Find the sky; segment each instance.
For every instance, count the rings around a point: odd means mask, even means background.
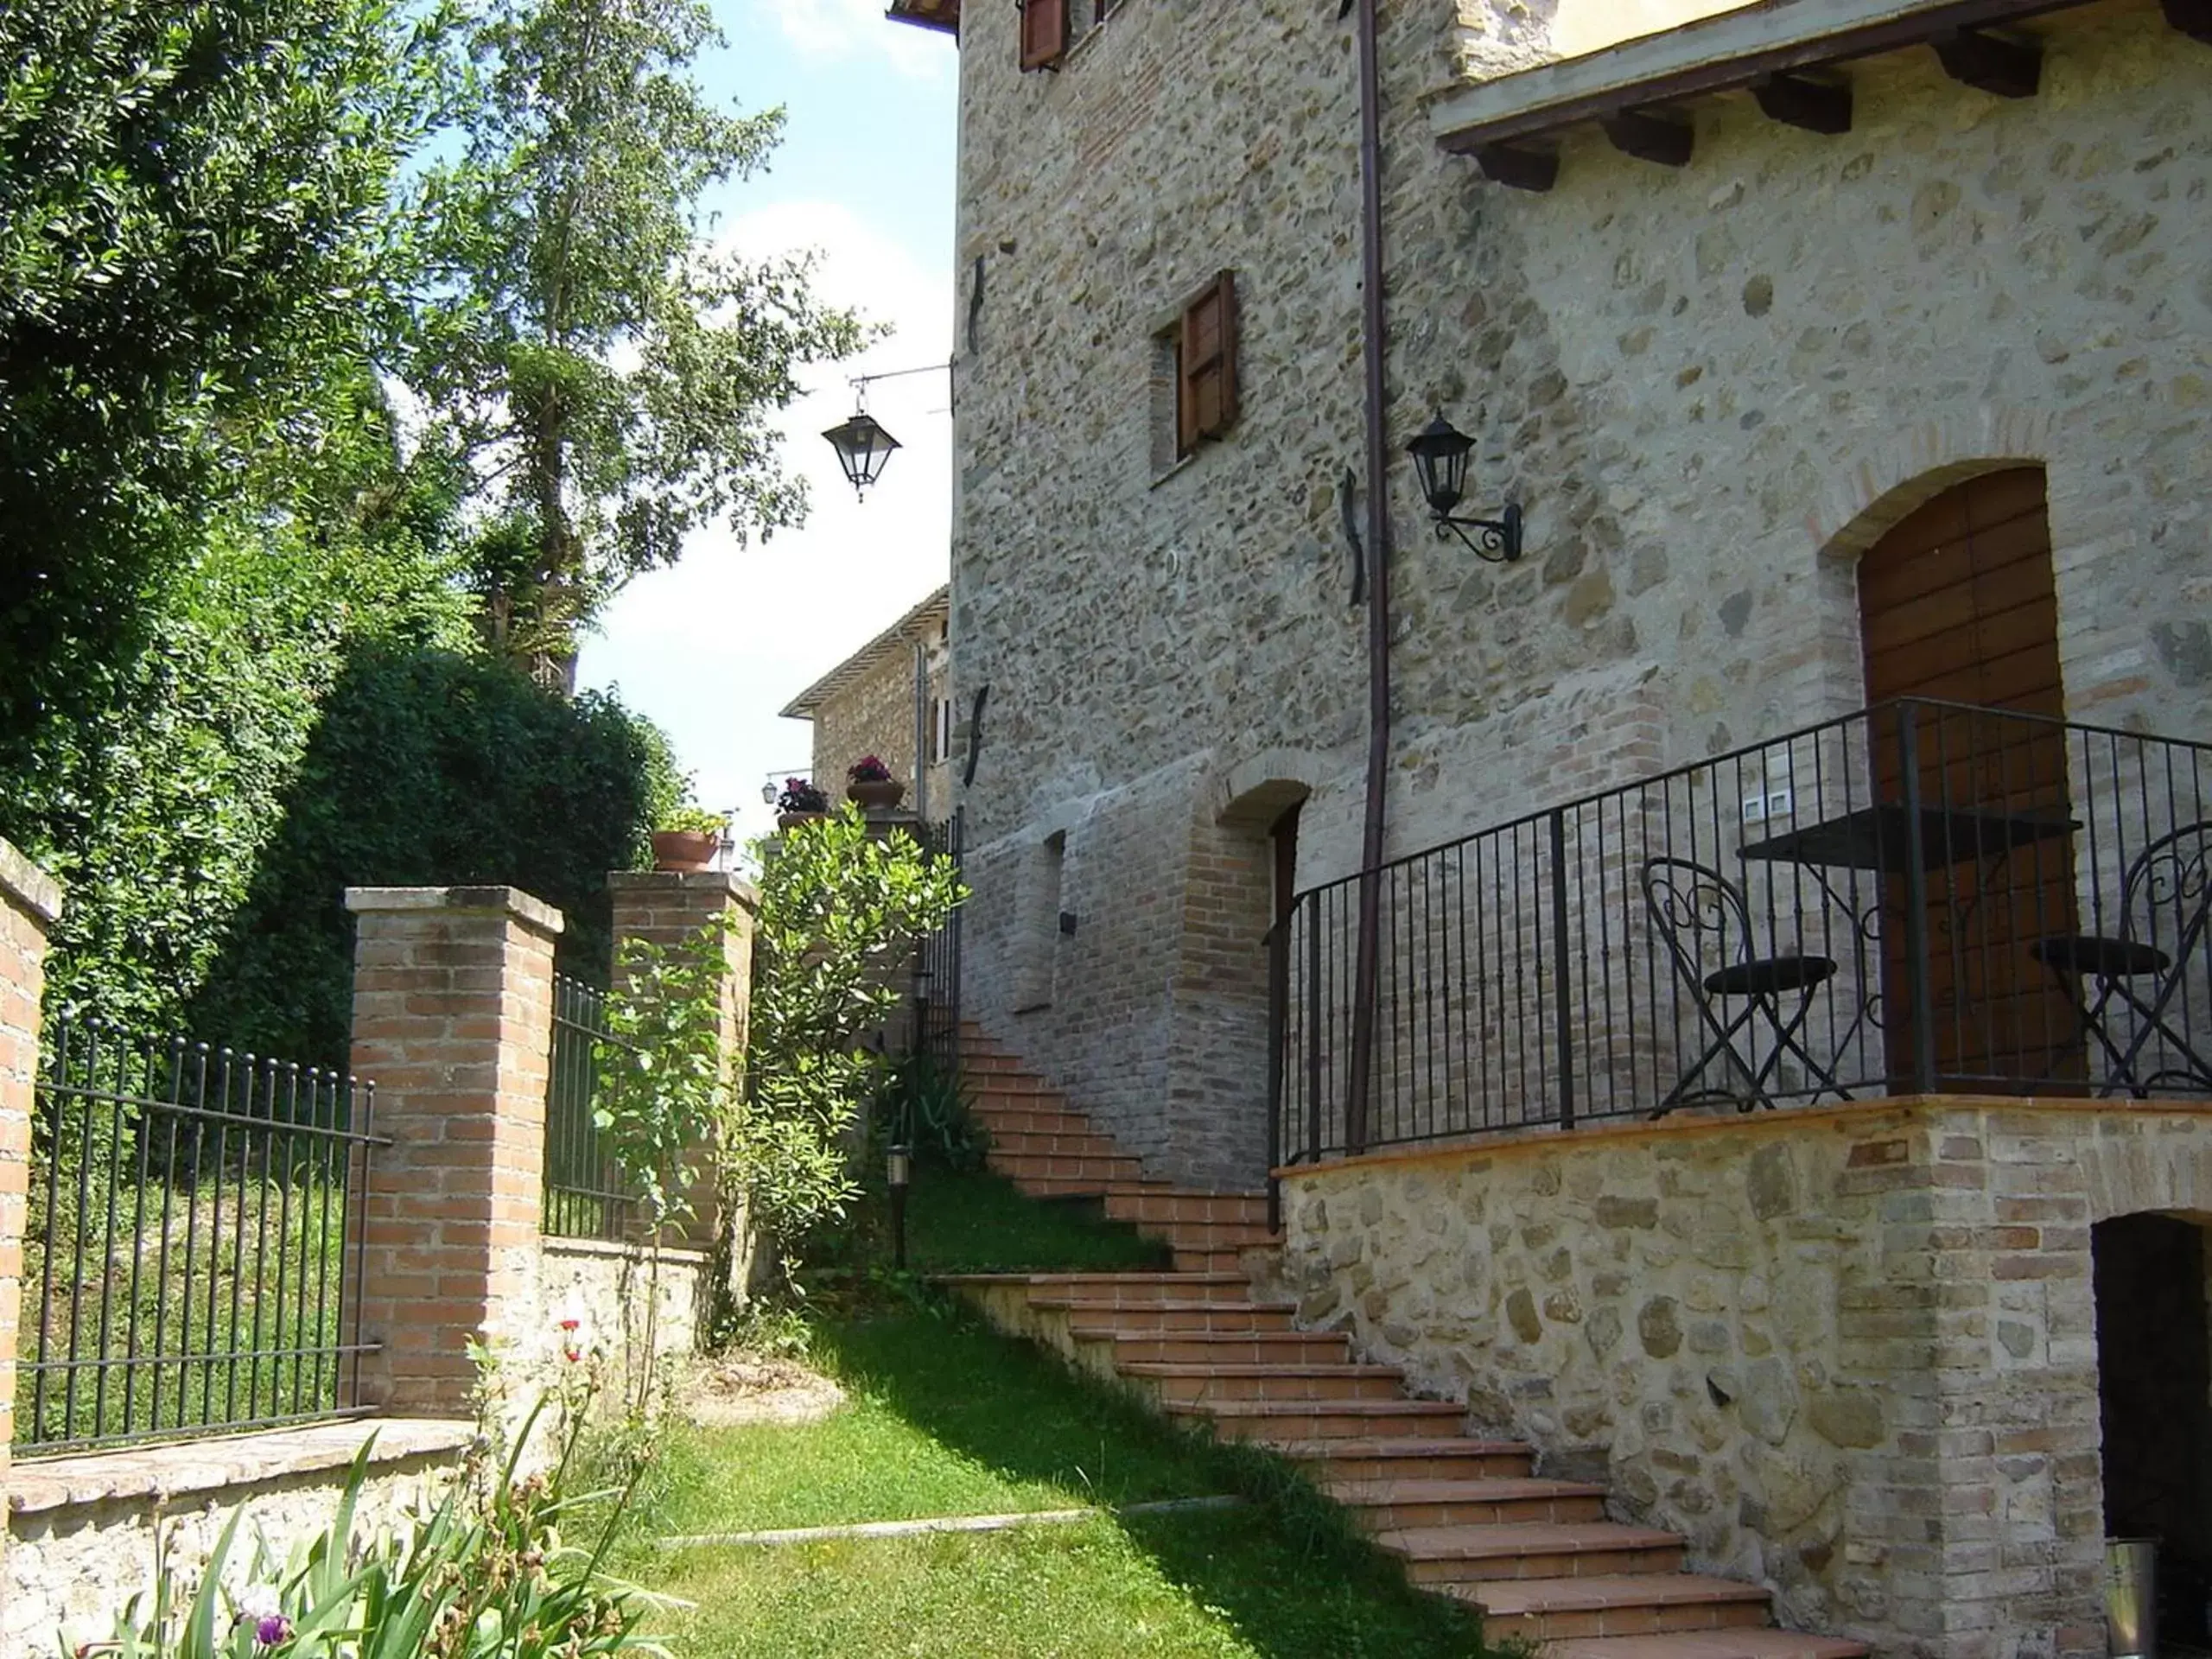
[[[816,294],[892,331],[855,359],[806,371],[809,391],[780,416],[785,469],[808,480],[812,506],[804,526],[741,548],[721,529],[696,535],[677,567],[639,578],[615,600],[580,653],[579,684],[612,690],[668,733],[703,805],[734,809],[741,840],[772,827],[760,790],[769,776],[808,771],[811,728],[778,717],[782,706],[946,580],[950,516],[950,432],[947,376],[932,373],[892,379],[868,388],[868,408],[903,444],[864,503],[856,501],[821,432],[854,411],[853,375],[942,364],[952,354],[956,45],[950,37],[885,19],[883,0],[714,0],[728,45],[698,69],[709,95],[753,111],[779,104],[787,111],[785,139],[768,169],[715,197],[715,237],[748,252],[817,251]]]

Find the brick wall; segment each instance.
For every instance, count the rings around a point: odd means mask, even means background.
[[[61,893],[56,882],[0,839],[0,1493],[4,1493],[15,1427],[14,1404],[20,1332],[23,1229],[26,1225],[34,1091],[36,1075],[47,931],[60,913]]]
[[[521,1323],[531,1303],[539,1248],[554,947],[563,924],[559,912],[511,887],[347,890],[346,903],[357,918],[353,1071],[377,1083],[376,1126],[393,1144],[377,1149],[362,1203],[365,1258],[359,1313],[364,1338],[383,1344],[362,1367],[366,1402],[390,1412],[466,1415],[475,1379],[466,1333],[498,1342],[536,1338]]]

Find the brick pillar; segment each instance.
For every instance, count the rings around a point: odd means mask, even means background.
[[[13,1428],[23,1233],[26,1217],[32,1118],[48,930],[60,913],[61,897],[58,883],[0,839],[0,1501],[3,1501]],[[0,1548],[4,1548],[5,1529],[0,1527]]]
[[[635,938],[662,947],[672,946],[727,917],[733,919],[724,941],[721,1050],[727,1065],[741,1064],[748,1033],[753,934],[760,896],[752,885],[728,873],[612,872],[607,877],[618,975],[622,941]],[[715,1195],[710,1177],[691,1196],[696,1217],[691,1230],[697,1243],[712,1243],[717,1225]]]
[[[352,1069],[377,1085],[375,1128],[394,1144],[377,1148],[365,1202],[365,1250],[360,1321],[364,1339],[384,1344],[363,1365],[364,1402],[395,1414],[467,1415],[475,1376],[466,1347],[471,1336],[523,1338],[516,1324],[533,1304],[539,1245],[555,940],[564,925],[560,912],[512,887],[349,888],[345,902],[357,918]]]

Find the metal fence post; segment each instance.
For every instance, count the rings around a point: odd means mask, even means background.
[[[1268,937],[1269,970],[1268,1062],[1268,1114],[1266,1147],[1268,1231],[1280,1231],[1281,1210],[1280,1181],[1274,1172],[1281,1166],[1283,1139],[1282,1129],[1286,1071],[1283,1053],[1287,1026],[1288,918],[1272,927]]]
[[[1551,904],[1553,920],[1553,963],[1555,1033],[1560,1125],[1570,1129],[1575,1122],[1576,1109],[1574,1074],[1572,1050],[1572,1014],[1568,993],[1571,958],[1567,922],[1568,892],[1566,868],[1566,811],[1560,807],[1548,815],[1551,852]]]
[[[1936,1081],[1936,1058],[1928,922],[1926,852],[1922,834],[1923,798],[1919,766],[1918,704],[1909,700],[1898,704],[1900,753],[1904,801],[1906,900],[1904,924],[1908,1000],[1912,1011],[1912,1084],[1916,1093],[1933,1093]]]

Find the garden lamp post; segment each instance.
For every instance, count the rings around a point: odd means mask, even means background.
[[[887,1175],[893,1233],[893,1269],[903,1271],[906,1265],[906,1199],[911,1181],[912,1157],[910,1150],[904,1143],[890,1146],[887,1154]]]

